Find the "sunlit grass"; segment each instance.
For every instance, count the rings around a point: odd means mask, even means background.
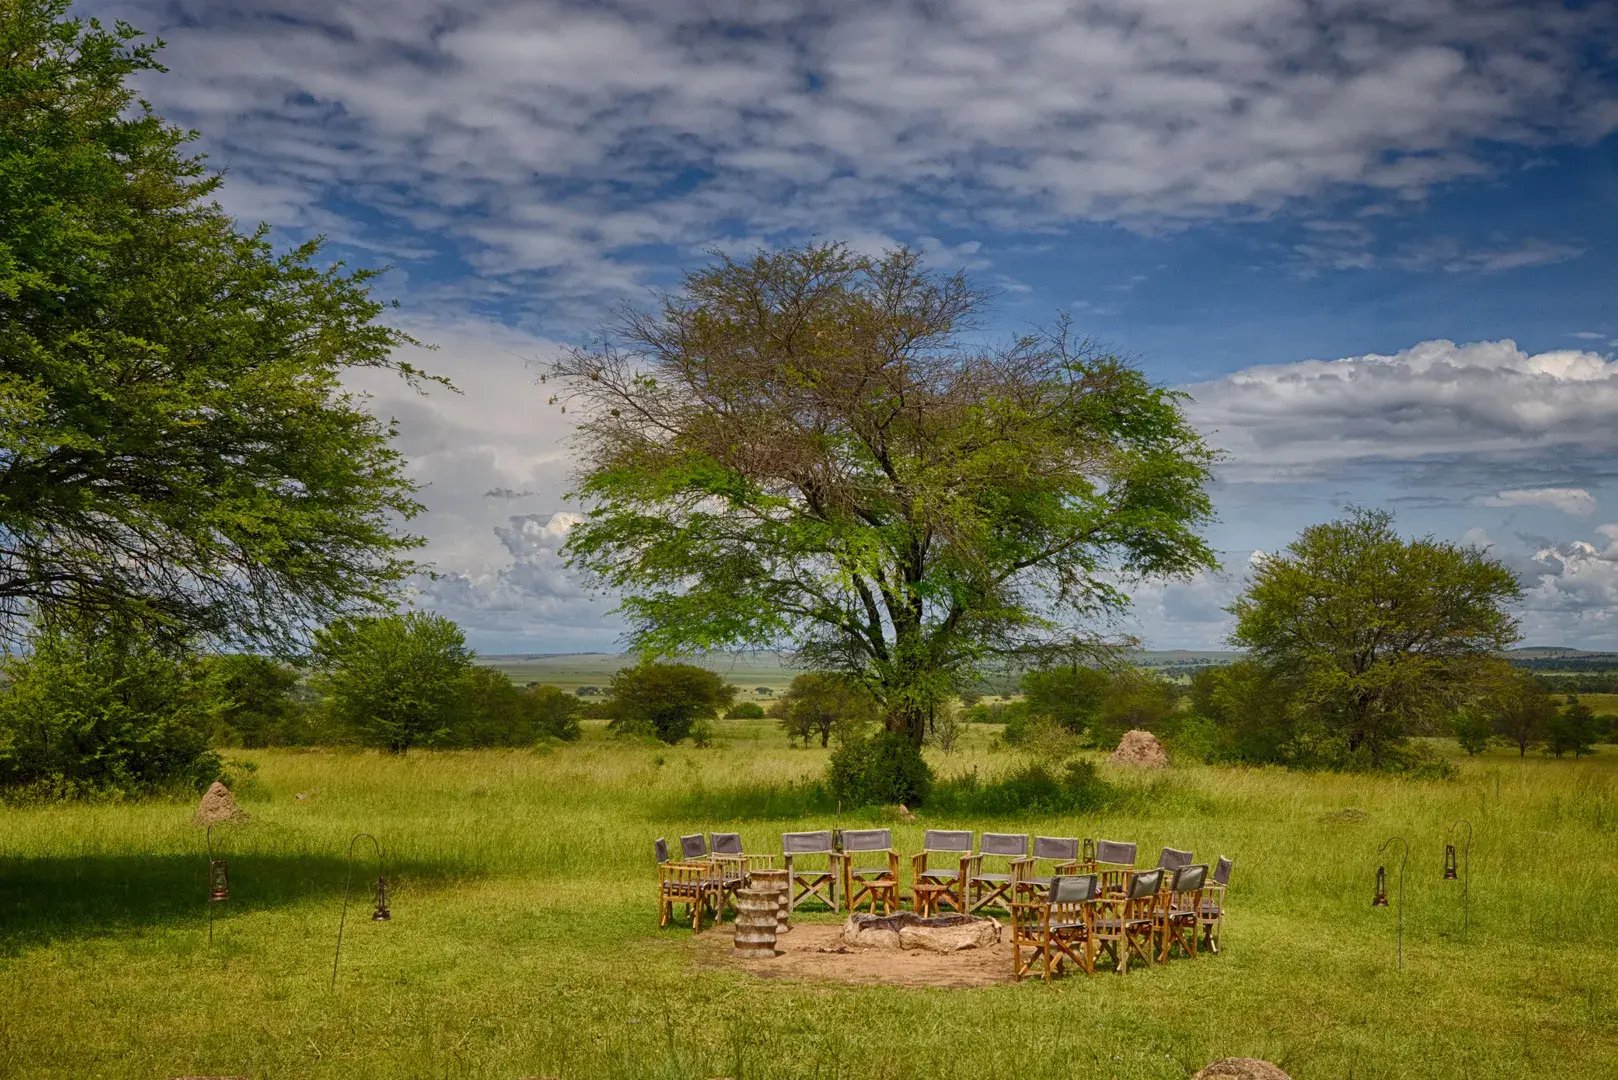
[[[794,749],[765,723],[723,724],[715,748],[623,746],[593,728],[581,744],[546,751],[409,754],[239,751],[260,767],[243,801],[254,822],[224,839],[234,886],[208,947],[202,836],[179,803],[0,810],[0,1076],[146,1078],[203,1073],[295,1078],[599,1076],[1176,1076],[1230,1053],[1280,1059],[1296,1077],[1618,1076],[1618,750],[1577,761],[1499,753],[1459,762],[1460,779],[1444,783],[1192,766],[1155,777],[1107,775],[1121,791],[1095,815],[899,822],[883,812],[845,813],[838,824],[889,823],[908,853],[928,823],[1135,839],[1146,862],[1166,843],[1236,860],[1226,954],[1142,972],[975,990],[907,990],[785,983],[695,963],[689,929],[656,930],[651,838],[736,826],[751,849],[776,850],[780,831],[834,824],[835,809],[803,816],[825,753]],[[373,831],[387,847],[395,920],[367,920],[371,867],[360,864],[336,993],[327,991],[349,837]],[[1411,840],[1405,897],[1405,972],[1394,971],[1394,912],[1370,907],[1377,845],[1394,833]],[[1441,881],[1443,830],[1462,815],[1474,823],[1470,933],[1462,939],[1459,883]],[[1012,765],[979,728],[940,771],[996,773]]]

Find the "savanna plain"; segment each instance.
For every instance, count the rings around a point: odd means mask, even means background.
[[[541,750],[444,752],[234,751],[255,767],[237,793],[252,821],[214,837],[232,876],[209,942],[205,844],[187,803],[69,804],[0,810],[0,1076],[22,1078],[652,1077],[1182,1077],[1219,1056],[1267,1057],[1298,1078],[1537,1076],[1604,1078],[1618,1075],[1618,750],[1575,761],[1498,750],[1458,760],[1455,780],[1420,780],[1191,765],[1148,776],[1104,770],[1109,794],[1084,815],[899,820],[891,810],[839,815],[812,786],[826,766],[821,749],[791,749],[769,721],[723,721],[710,748],[626,745],[590,723],[580,743]],[[1223,953],[1151,968],[973,989],[875,987],[769,978],[733,967],[683,925],[657,929],[652,839],[697,831],[739,829],[750,851],[776,851],[785,830],[891,824],[902,856],[917,850],[926,825],[1136,840],[1147,863],[1164,844],[1235,859]],[[359,858],[335,988],[330,985],[350,837],[373,832],[384,845],[394,919],[369,920],[373,861]],[[1005,771],[1009,754],[990,750],[993,727],[978,725],[953,755],[931,755],[941,776]],[[1459,817],[1474,824],[1466,929],[1459,882],[1442,880],[1444,831]],[[1403,896],[1403,971],[1396,964],[1399,858],[1377,850],[1389,835],[1409,839]],[[1395,907],[1372,908],[1375,867],[1386,860]]]

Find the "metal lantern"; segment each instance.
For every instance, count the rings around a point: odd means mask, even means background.
[[[1096,846],[1093,838],[1084,838],[1082,844],[1082,862],[1093,864],[1096,856]]]
[[[375,906],[372,917],[372,921],[387,921],[391,919],[391,913],[388,906],[387,886],[385,876],[378,875],[375,894]]]
[[[1402,971],[1403,952],[1402,948],[1403,930],[1403,890],[1405,871],[1408,858],[1408,842],[1402,837],[1397,836],[1386,839],[1379,849],[1378,855],[1385,853],[1390,846],[1396,842],[1401,845],[1401,857],[1398,887],[1397,918],[1397,968]],[[1385,866],[1379,865],[1377,871],[1377,892],[1373,903],[1373,907],[1385,907],[1389,906]]]
[[[1456,880],[1459,876],[1458,871],[1456,850],[1453,844],[1446,843],[1445,847],[1444,880]]]
[[[1389,905],[1389,900],[1386,887],[1386,881],[1385,866],[1378,865],[1376,872],[1376,888],[1373,900],[1373,907],[1385,907]]]
[[[1459,819],[1452,823],[1446,833],[1444,879],[1450,880],[1460,879],[1462,884],[1463,938],[1469,930],[1469,865],[1473,834],[1471,822],[1465,819]],[[1465,838],[1458,861],[1455,840],[1459,831],[1464,826]]]
[[[228,900],[229,896],[229,882],[227,861],[222,858],[209,860],[209,902],[218,902]]]

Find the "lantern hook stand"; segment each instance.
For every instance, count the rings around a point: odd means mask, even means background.
[[[215,904],[228,900],[229,890],[227,861],[222,858],[216,858],[212,837],[212,830],[214,826],[211,822],[207,827],[205,835],[208,859],[208,941],[210,948],[214,938]]]
[[[1446,857],[1445,878],[1452,881],[1457,875],[1457,869],[1462,884],[1463,940],[1466,938],[1469,927],[1469,859],[1473,836],[1473,827],[1468,819],[1458,819],[1450,825],[1446,833]],[[1453,838],[1460,826],[1465,826],[1465,840],[1457,868]]]
[[[1390,845],[1397,841],[1402,849],[1399,872],[1396,933],[1397,949],[1397,968],[1402,972],[1402,911],[1405,870],[1409,850],[1408,841],[1401,836],[1393,836],[1384,841],[1378,850],[1379,856],[1385,853]],[[1387,906],[1387,899],[1385,891],[1383,866],[1378,866],[1378,891],[1374,906]]]
[[[377,879],[375,907],[372,917],[373,921],[387,921],[392,917],[389,910],[382,849],[378,840],[371,834],[362,832],[354,835],[351,840],[346,859],[347,866],[343,904],[334,956],[330,988],[334,991],[336,982],[347,909],[351,890],[354,849],[361,839],[370,840],[374,850],[377,864]]]

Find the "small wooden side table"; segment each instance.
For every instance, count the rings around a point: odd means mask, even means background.
[[[895,878],[884,875],[877,878],[869,879],[863,883],[869,898],[871,914],[876,914],[879,902],[884,916],[892,914],[900,907],[898,882]]]
[[[918,882],[913,886],[912,903],[915,913],[924,917],[931,917],[940,913],[942,905],[947,904],[953,907],[958,907],[952,886],[936,882]]]

